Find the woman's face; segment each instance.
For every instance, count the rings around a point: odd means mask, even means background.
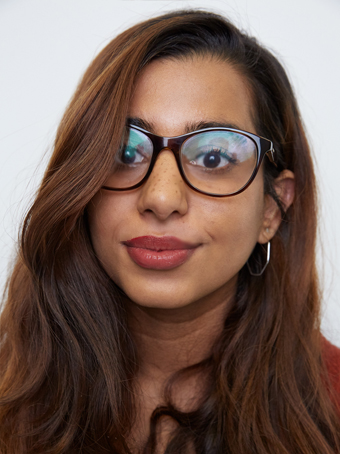
[[[229,298],[234,293],[238,271],[244,266],[256,243],[268,241],[269,235],[265,228],[269,226],[273,204],[264,194],[262,169],[248,188],[239,195],[223,198],[216,198],[200,194],[188,187],[181,178],[174,156],[170,150],[164,149],[159,155],[150,177],[141,188],[120,192],[100,190],[89,205],[89,218],[92,241],[96,254],[108,274],[133,302],[144,307],[176,309],[198,302],[209,304]],[[152,133],[168,137],[180,135],[197,128],[201,122],[230,123],[242,130],[256,133],[252,118],[252,102],[246,79],[229,64],[205,56],[179,60],[157,60],[146,66],[138,77],[128,115],[147,122]]]

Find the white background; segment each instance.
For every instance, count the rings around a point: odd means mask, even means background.
[[[4,286],[9,263],[14,253],[19,225],[37,187],[50,152],[57,125],[81,75],[95,55],[109,40],[132,24],[168,10],[193,7],[202,7],[227,15],[239,26],[257,37],[283,61],[294,86],[313,150],[320,189],[320,231],[318,256],[324,299],[322,327],[326,336],[340,347],[340,206],[338,198],[340,191],[340,0],[287,0],[169,1],[147,0],[142,1],[122,0],[0,0],[0,230],[0,289]]]

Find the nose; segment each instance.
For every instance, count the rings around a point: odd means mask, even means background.
[[[174,156],[171,150],[165,148],[158,156],[155,164],[150,176],[141,188],[138,204],[138,210],[141,214],[152,213],[161,221],[167,220],[171,215],[176,214],[182,216],[188,211],[187,191],[187,187],[181,176]]]

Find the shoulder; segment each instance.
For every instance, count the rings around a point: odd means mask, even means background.
[[[322,341],[322,349],[323,361],[327,371],[329,378],[330,383],[335,393],[336,399],[340,407],[340,348],[337,347],[329,342],[327,339],[323,338]]]

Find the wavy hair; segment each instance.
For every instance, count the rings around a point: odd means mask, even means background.
[[[315,180],[310,152],[293,91],[282,66],[272,54],[221,16],[207,12],[193,10],[174,12],[139,23],[119,35],[102,50],[86,71],[63,117],[56,136],[53,153],[36,198],[24,222],[17,261],[7,285],[6,299],[0,322],[0,450],[1,454],[130,453],[126,441],[135,419],[134,378],[138,369],[138,355],[128,328],[122,293],[102,268],[92,248],[87,219],[86,207],[106,179],[121,140],[136,76],[152,60],[163,58],[181,59],[196,55],[209,55],[232,65],[247,78],[253,97],[256,132],[273,140],[281,165],[295,173],[296,196],[272,242],[272,259],[262,278],[250,276],[245,267],[240,271],[237,290],[221,336],[217,339],[208,359],[173,376],[167,388],[167,406],[156,409],[152,415],[150,436],[146,445],[139,448],[142,453],[154,453],[157,445],[157,425],[163,416],[168,415],[177,421],[177,427],[166,449],[167,454],[187,453],[190,445],[200,454],[243,453],[270,454],[330,454],[339,451],[339,417],[323,361],[319,314],[320,298],[315,261],[315,248],[317,217]],[[171,401],[171,385],[185,375],[205,371],[209,377],[204,395],[195,409],[189,412],[180,411]],[[265,169],[265,190],[279,202],[272,183],[276,175],[271,166]]]

